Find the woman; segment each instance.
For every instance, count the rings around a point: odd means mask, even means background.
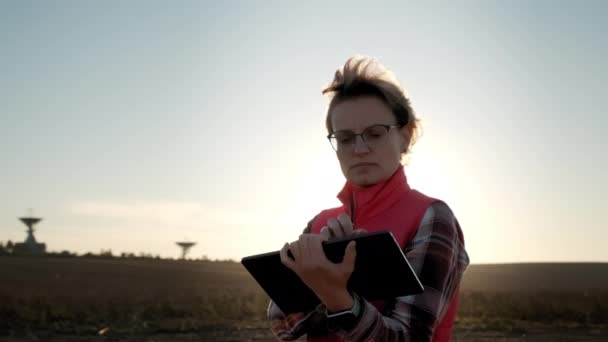
[[[272,301],[268,308],[268,316],[272,324],[272,331],[279,340],[288,341],[306,334],[309,341],[449,341],[458,301],[458,288],[462,275],[469,263],[460,226],[451,210],[444,202],[427,196],[409,187],[401,161],[410,151],[418,135],[419,123],[407,97],[391,73],[370,58],[352,57],[337,71],[333,81],[322,93],[331,95],[326,120],[329,140],[337,155],[346,183],[338,195],[343,206],[322,211],[310,222],[298,240],[284,246],[281,251],[282,263],[295,272],[301,279],[321,300],[320,306],[312,312],[285,315]],[[356,257],[356,247],[353,241],[347,246],[342,264],[334,264],[326,259],[321,246],[322,241],[335,237],[341,237],[365,231],[371,232],[388,230],[392,232],[425,288],[424,293],[381,301],[370,302],[347,290],[346,284],[353,270]]]

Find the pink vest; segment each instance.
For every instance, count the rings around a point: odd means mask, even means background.
[[[335,218],[342,213],[348,214],[353,222],[355,228],[364,228],[369,232],[388,230],[392,232],[395,238],[403,249],[415,235],[426,210],[436,199],[428,197],[417,191],[409,188],[402,165],[388,180],[368,188],[358,188],[347,182],[338,197],[344,206],[322,211],[315,219],[312,226],[311,233],[318,234],[329,218]],[[456,294],[446,313],[434,330],[432,342],[445,342],[450,341],[452,324],[457,310],[457,296]],[[307,342],[327,342],[342,341],[342,337],[335,335],[308,337]],[[372,303],[381,313],[385,305],[385,301],[376,301]]]

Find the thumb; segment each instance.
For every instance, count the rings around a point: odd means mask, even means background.
[[[359,235],[368,233],[367,232],[367,230],[363,228],[360,228],[353,231],[354,236],[355,235]]]
[[[349,242],[346,248],[342,264],[346,266],[349,269],[353,269],[354,271],[354,267],[356,258],[357,251],[356,253],[356,242],[354,241],[350,241],[352,242]]]

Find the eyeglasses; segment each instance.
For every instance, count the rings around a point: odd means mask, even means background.
[[[391,128],[397,127],[401,127],[401,125],[395,124],[389,125],[377,124],[366,128],[360,134],[356,134],[350,130],[342,130],[336,131],[328,135],[327,137],[335,151],[342,151],[355,146],[357,136],[360,136],[361,138],[368,148],[373,148],[381,145],[387,140],[388,134]]]

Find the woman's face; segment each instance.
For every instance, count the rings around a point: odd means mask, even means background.
[[[353,143],[340,146],[336,152],[345,178],[356,186],[367,187],[388,179],[399,167],[402,153],[406,150],[408,141],[407,133],[405,128],[391,127],[383,138],[377,139],[370,135],[367,144],[360,136],[356,136]],[[374,96],[363,96],[338,102],[330,113],[333,132],[344,131],[350,131],[360,135],[366,129],[375,125],[396,125],[396,119],[390,108],[380,99]]]

